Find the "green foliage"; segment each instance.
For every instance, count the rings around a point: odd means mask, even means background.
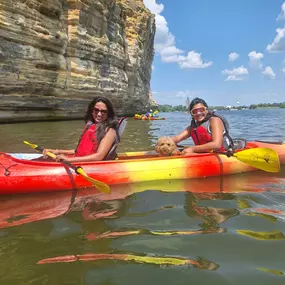
[[[267,103],[253,104],[249,106],[249,109],[264,108],[285,108],[285,102],[281,102],[283,103]]]
[[[238,106],[230,106],[232,107],[224,106],[210,106],[209,109],[212,110],[223,110],[238,109],[236,110],[248,109],[249,107],[244,105],[240,105]]]
[[[165,104],[166,105],[158,105],[159,111],[162,112],[184,112],[188,111],[186,106],[181,105],[175,106],[173,106]]]

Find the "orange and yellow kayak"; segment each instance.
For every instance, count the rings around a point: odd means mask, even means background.
[[[235,157],[227,157],[226,155],[210,153],[200,154],[191,154],[183,156],[160,157],[153,151],[145,152],[136,152],[122,153],[118,155],[118,159],[114,161],[108,161],[86,162],[80,164],[89,177],[103,182],[109,185],[134,183],[139,182],[165,180],[176,180],[220,176],[257,170],[252,166],[240,161]],[[90,182],[80,175],[78,175],[70,168],[62,163],[46,161],[37,159],[38,154],[14,154],[0,153],[0,194],[7,194],[45,192],[71,190],[90,187]],[[248,142],[246,148],[254,148],[258,147],[274,149],[278,153],[279,159],[281,164],[285,164],[285,144],[272,144],[257,142]]]
[[[147,117],[141,116],[143,117],[134,117],[134,119],[139,120],[164,120],[167,118],[163,117]]]
[[[159,117],[158,115],[151,116],[147,116],[143,114],[135,114],[133,118],[137,120],[164,120],[167,118],[163,117]]]

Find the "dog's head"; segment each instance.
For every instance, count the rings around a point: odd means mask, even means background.
[[[157,152],[162,156],[166,156],[175,155],[179,152],[176,145],[173,140],[169,137],[163,137],[159,138],[155,146],[155,151]]]

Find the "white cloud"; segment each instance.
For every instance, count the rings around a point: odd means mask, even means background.
[[[264,71],[262,72],[266,78],[271,79],[273,79],[274,80],[276,76],[276,75],[273,70],[270,66],[266,66],[268,67],[265,67]]]
[[[178,91],[175,95],[175,97],[183,98],[187,98],[187,97],[191,98],[193,96],[193,92],[191,92],[191,91],[187,89],[188,90]]]
[[[251,68],[255,68],[259,69],[262,68],[263,64],[261,63],[261,59],[265,56],[261,53],[257,53],[256,51],[252,51],[248,54],[249,60],[249,65]]]
[[[161,51],[161,55],[166,56],[166,57],[171,55],[175,55],[183,53],[183,51],[179,49],[174,46],[168,46],[162,49],[164,50]]]
[[[227,70],[222,71],[223,74],[228,75],[225,81],[237,81],[244,80],[246,75],[248,75],[248,69],[243,66],[241,66],[237,68],[233,68],[232,70]]]
[[[285,50],[285,25],[284,28],[277,28],[276,30],[277,34],[274,39],[272,43],[267,46],[266,50],[270,52],[284,52]]]
[[[145,5],[151,12],[155,14],[156,25],[155,44],[155,51],[160,55],[163,62],[170,63],[177,63],[182,69],[201,68],[206,68],[212,65],[212,61],[204,62],[200,54],[194,51],[187,52],[180,49],[176,47],[175,36],[169,31],[168,24],[165,18],[160,14],[164,8],[164,4],[157,4],[155,0],[144,0]]]
[[[185,56],[181,56],[177,55],[173,54],[175,55],[163,56],[161,56],[163,62],[168,63],[178,63],[185,60]]]
[[[239,56],[240,55],[234,52],[233,52],[228,55],[229,59],[228,60],[232,62],[234,62]]]
[[[177,62],[181,61],[186,57],[181,55],[185,52],[181,50],[172,45],[173,46],[167,46],[167,45],[163,47],[159,47],[159,52],[163,62],[167,62],[168,63],[173,62]]]
[[[170,104],[174,106],[182,104],[183,106],[184,104],[185,106],[187,97],[191,100],[195,97],[201,97],[201,92],[199,91],[200,92],[193,90],[192,91],[188,89],[180,90],[164,91],[160,91],[152,92],[153,96],[158,103],[159,104]]]
[[[144,0],[144,3],[147,8],[153,13],[155,14],[159,14],[163,11],[164,7],[164,5],[162,4],[156,4],[156,1],[154,0]]]
[[[282,71],[285,75],[285,66],[282,70]]]
[[[281,11],[278,17],[277,16],[277,20],[285,20],[285,2],[284,2],[281,7]]]
[[[208,62],[203,62],[201,55],[201,54],[194,51],[189,51],[191,52],[188,52],[187,56],[178,62],[180,66],[182,69],[195,68],[206,68],[212,65],[212,61]]]

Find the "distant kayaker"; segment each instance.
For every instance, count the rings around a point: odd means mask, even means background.
[[[64,160],[71,162],[97,161],[104,160],[111,160],[116,158],[115,145],[119,143],[118,124],[115,112],[111,102],[107,98],[101,97],[95,97],[88,106],[85,116],[86,125],[80,138],[76,149],[69,150],[49,149],[45,149],[44,154],[48,151],[57,155],[57,161]]]
[[[151,118],[153,116],[151,108],[150,111],[144,114],[145,119]]]
[[[190,137],[193,139],[195,146],[188,147],[184,149],[183,154],[195,153],[199,153],[215,151],[225,151],[233,148],[233,141],[229,134],[229,127],[227,121],[223,118],[208,110],[208,105],[203,99],[196,97],[191,102],[189,106],[189,111],[192,116],[192,120],[190,125],[178,135],[172,137],[173,141],[177,144],[182,141]]]

